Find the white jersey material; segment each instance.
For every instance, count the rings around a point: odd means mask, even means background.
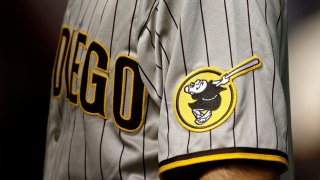
[[[171,179],[186,176],[192,179],[214,164],[231,160],[259,161],[271,164],[283,171],[288,168],[288,107],[287,84],[286,1],[250,0],[213,0],[69,0],[64,19],[52,77],[52,95],[48,120],[47,141],[44,175],[44,180],[65,179],[146,179],[153,180],[161,177]]]

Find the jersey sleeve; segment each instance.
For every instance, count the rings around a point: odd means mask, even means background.
[[[284,173],[288,166],[287,126],[288,120],[287,109],[288,100],[285,95],[284,85],[287,81],[285,74],[287,61],[286,25],[286,1],[242,0],[237,1],[223,0],[214,1],[204,0],[160,0],[149,4],[147,9],[152,9],[148,15],[142,21],[141,35],[139,37],[138,54],[141,77],[146,86],[151,98],[156,102],[160,110],[158,133],[159,145],[159,172],[162,177],[180,174],[195,174],[188,169],[197,169],[204,170],[213,164],[229,161],[255,161],[269,163]]]

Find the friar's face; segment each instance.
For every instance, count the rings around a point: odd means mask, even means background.
[[[208,82],[205,80],[198,80],[195,82],[193,82],[189,85],[185,87],[184,91],[187,93],[191,94],[191,95],[200,93],[204,91],[207,87],[208,86]]]

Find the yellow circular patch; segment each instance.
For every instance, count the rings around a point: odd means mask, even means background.
[[[212,67],[201,68],[191,72],[184,78],[181,81],[175,90],[174,105],[176,116],[180,124],[187,129],[196,132],[205,132],[217,127],[226,121],[231,115],[235,108],[237,95],[233,80],[235,78],[261,67],[262,65],[261,58],[258,56],[253,56],[227,71],[223,71]]]
[[[213,82],[217,83],[221,78],[226,73],[216,68],[210,67],[201,68],[194,71],[187,75],[180,83],[176,89],[174,102],[175,110],[176,115],[180,124],[187,129],[196,132],[203,132],[208,131],[215,128],[223,123],[229,118],[233,111],[235,107],[236,101],[236,90],[232,81],[232,80],[225,84],[218,86],[212,85]],[[194,84],[199,80],[204,81],[208,84],[207,89],[209,86],[223,88],[224,90],[219,93],[212,91],[212,96],[208,95],[209,90],[206,94],[206,97],[200,98],[198,97],[202,95],[196,95],[196,92],[192,95],[184,90],[193,83]],[[202,123],[197,122],[197,119],[203,119]],[[214,103],[217,105],[212,105],[209,103]],[[195,100],[194,96],[198,96]],[[207,106],[208,108],[204,108],[203,106]],[[209,108],[213,106],[216,108]],[[195,102],[197,101],[203,101],[201,102]]]

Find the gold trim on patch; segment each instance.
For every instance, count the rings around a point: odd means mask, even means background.
[[[213,67],[206,67],[195,70],[190,73],[180,81],[175,91],[174,102],[174,110],[179,123],[188,130],[195,132],[205,132],[217,127],[224,123],[229,118],[233,112],[236,104],[237,94],[233,79],[260,67],[262,64],[260,56],[253,56],[227,71],[223,71]]]

